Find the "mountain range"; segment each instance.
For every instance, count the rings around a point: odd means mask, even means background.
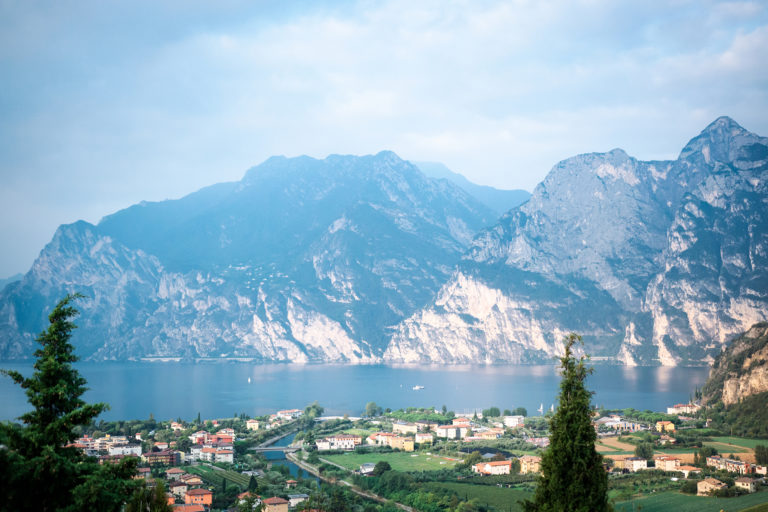
[[[388,363],[531,363],[552,361],[563,335],[573,330],[583,335],[586,350],[598,359],[625,364],[700,364],[711,361],[729,338],[768,318],[768,197],[766,193],[768,141],[723,116],[708,126],[672,161],[640,161],[619,150],[579,155],[557,164],[531,194],[492,194],[500,203],[423,163],[431,177],[389,151],[364,157],[332,155],[325,159],[274,157],[248,171],[241,181],[214,185],[178,200],[138,204],[105,218],[96,225],[83,222],[61,226],[26,275],[0,291],[0,358],[29,358],[48,309],[65,293],[78,290],[91,297],[81,302],[77,350],[89,359],[229,358],[265,361]],[[506,200],[510,210],[497,216]]]

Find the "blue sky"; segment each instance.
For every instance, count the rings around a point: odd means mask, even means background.
[[[0,277],[26,271],[58,225],[81,219],[90,221],[139,201],[179,197],[211,183],[240,179],[247,169],[274,154],[324,156],[333,153],[365,154],[390,149],[407,159],[440,161],[479,184],[531,190],[557,161],[575,154],[621,147],[640,159],[675,158],[684,144],[719,115],[729,115],[749,130],[768,136],[768,6],[767,2],[651,1],[455,1],[263,2],[241,1],[15,2],[0,0],[0,240]]]

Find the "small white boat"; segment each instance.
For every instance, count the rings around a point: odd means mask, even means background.
[[[416,390],[421,390],[425,388],[425,386],[421,385],[416,385],[411,389]]]
[[[248,382],[250,385],[251,381],[251,379],[249,376],[248,378]]]

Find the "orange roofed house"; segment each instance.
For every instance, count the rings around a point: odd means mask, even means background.
[[[201,489],[192,489],[186,492],[184,499],[186,504],[197,504],[210,506],[212,502],[213,493],[206,489]]]
[[[483,462],[476,464],[472,467],[473,472],[485,475],[503,475],[512,473],[511,472],[512,461],[493,461],[489,462]]]
[[[271,497],[263,500],[264,507],[264,512],[289,512],[289,501],[279,497]]]

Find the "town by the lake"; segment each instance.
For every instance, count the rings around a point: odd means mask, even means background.
[[[345,510],[356,503],[360,510],[460,510],[465,511],[518,510],[518,504],[532,495],[540,472],[541,454],[549,445],[549,422],[554,413],[554,405],[536,410],[490,408],[458,413],[445,408],[411,408],[392,410],[369,401],[358,416],[327,416],[318,402],[299,408],[289,408],[258,417],[154,419],[101,422],[86,430],[72,445],[106,465],[131,456],[140,459],[137,477],[152,487],[160,486],[174,511],[201,512],[212,509],[287,512],[291,510]],[[703,510],[742,510],[767,501],[768,489],[766,485],[768,441],[730,434],[726,425],[714,428],[707,409],[697,400],[670,405],[664,411],[616,410],[594,409],[591,422],[597,435],[596,449],[603,456],[610,487],[609,496],[616,510]]]

